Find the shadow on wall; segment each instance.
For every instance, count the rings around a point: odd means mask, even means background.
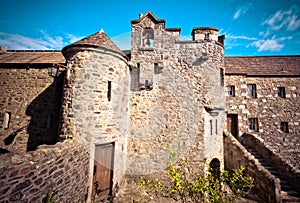
[[[55,78],[52,84],[48,87],[32,101],[29,105],[26,110],[26,115],[30,116],[31,118],[30,122],[27,128],[27,131],[29,135],[27,145],[27,151],[31,151],[36,150],[38,146],[45,144],[52,145],[58,142],[59,138],[58,134],[59,128],[60,116],[60,112],[62,100],[64,74],[62,73]]]

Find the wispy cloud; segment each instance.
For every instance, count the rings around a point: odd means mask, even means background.
[[[251,40],[257,40],[257,38],[245,36],[246,35],[241,35],[237,36],[229,34],[227,36],[226,34],[226,39],[236,39]]]
[[[246,5],[245,5],[239,8],[235,13],[233,17],[234,20],[238,19],[241,15],[245,14],[252,5],[251,3]]]
[[[2,46],[6,46],[10,49],[15,50],[58,50],[69,44],[74,42],[82,38],[83,37],[77,37],[71,34],[67,34],[64,38],[60,36],[51,36],[41,29],[40,31],[43,35],[39,38],[34,38],[17,34],[15,34],[0,32],[0,45]]]
[[[284,11],[280,10],[278,11],[274,14],[270,16],[269,17],[268,19],[263,22],[263,25],[267,25],[270,26],[271,29],[276,30],[284,29],[289,30],[296,30],[299,28],[300,24],[299,13],[299,9],[297,6],[293,5],[288,10]]]
[[[273,52],[277,51],[281,51],[284,46],[285,46],[284,43],[285,40],[291,40],[292,38],[291,36],[287,37],[276,38],[276,36],[274,36],[270,39],[263,39],[255,41],[248,45],[247,47],[252,46],[256,47],[258,48],[258,52],[265,51],[269,51]]]

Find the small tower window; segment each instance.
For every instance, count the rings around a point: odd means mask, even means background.
[[[53,114],[48,114],[47,128],[47,129],[51,129],[52,128],[53,118]]]
[[[3,127],[4,129],[8,129],[10,124],[11,116],[11,112],[5,112],[4,114],[3,123]]]
[[[107,97],[108,101],[111,101],[111,84],[112,86],[111,81],[108,81],[108,86],[107,93]]]
[[[218,122],[216,118],[215,123],[215,133],[218,134]]]
[[[222,67],[220,70],[220,85],[223,86],[224,86],[224,70]]]
[[[213,135],[213,120],[210,120],[210,134]]]

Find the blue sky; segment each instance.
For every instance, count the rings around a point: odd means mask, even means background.
[[[166,20],[166,27],[181,27],[181,39],[189,39],[193,27],[210,26],[218,28],[220,35],[225,34],[225,55],[230,56],[279,55],[300,55],[300,0],[202,0],[187,0],[183,1],[171,0],[83,0],[2,0],[0,16],[0,46],[6,46],[10,49],[34,49],[38,50],[53,49],[58,50],[69,44],[103,29],[121,49],[130,49],[130,35],[131,27],[130,20],[138,19],[139,14],[151,10],[158,18]]]

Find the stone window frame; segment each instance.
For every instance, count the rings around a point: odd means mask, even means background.
[[[226,96],[236,97],[235,96],[235,86],[233,85],[229,85],[227,86],[226,87]]]
[[[251,131],[258,132],[259,130],[258,118],[256,117],[250,117],[252,118],[248,118],[249,130]]]
[[[289,133],[289,129],[288,122],[280,122],[280,131],[285,133]]]
[[[278,87],[277,92],[278,97],[282,98],[286,98],[286,91],[285,87]]]
[[[247,84],[247,96],[253,98],[257,98],[257,85],[255,84]]]

